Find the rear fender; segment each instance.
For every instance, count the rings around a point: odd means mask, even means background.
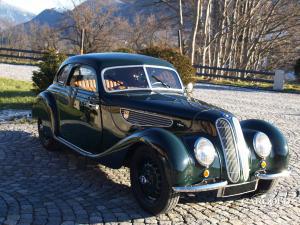
[[[54,97],[53,96],[50,92],[46,91],[40,93],[37,97],[33,106],[32,114],[33,118],[37,119],[41,119],[43,121],[43,125],[49,128],[51,132],[52,135],[56,135],[58,131],[58,119],[57,108]]]

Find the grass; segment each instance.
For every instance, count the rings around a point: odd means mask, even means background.
[[[222,80],[208,79],[197,77],[195,78],[197,82],[201,82],[214,84],[221,85],[233,86],[237,87],[254,88],[268,90],[273,90],[273,84],[267,83],[252,82],[246,81],[240,81]],[[294,93],[296,93],[300,94],[300,83],[287,83],[285,84],[284,85],[284,90],[280,92]]]
[[[31,82],[21,81],[10,79],[4,78],[0,78],[0,110],[7,109],[31,109],[33,101],[34,101],[35,95],[31,90],[32,88],[32,84]]]

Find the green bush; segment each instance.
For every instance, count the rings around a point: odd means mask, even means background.
[[[300,82],[300,57],[296,62],[296,63],[294,67],[295,74],[298,82]]]
[[[52,83],[58,69],[61,64],[66,58],[66,56],[60,53],[57,53],[56,50],[50,50],[46,53],[45,53],[42,60],[38,65],[39,68],[38,71],[34,71],[32,79],[33,83],[33,91],[37,94],[47,89]]]
[[[136,51],[130,48],[119,48],[117,50],[116,48],[113,52],[130,53],[136,53]]]
[[[139,51],[138,53],[154,57],[163,59],[173,64],[176,69],[179,73],[184,84],[188,84],[189,82],[193,82],[196,73],[196,69],[191,65],[189,58],[181,54],[175,50],[166,48],[167,49],[156,47],[150,47],[152,48],[147,48]]]

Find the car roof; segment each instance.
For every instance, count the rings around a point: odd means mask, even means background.
[[[101,70],[110,67],[120,66],[135,65],[150,65],[167,67],[174,68],[172,64],[164,60],[148,56],[138,54],[120,53],[94,53],[90,54],[87,54],[74,56],[67,59],[63,64],[63,65],[73,63],[81,63],[89,65],[100,68]]]

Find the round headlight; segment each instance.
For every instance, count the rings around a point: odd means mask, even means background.
[[[212,143],[207,139],[202,137],[198,139],[197,140],[195,143],[194,150],[195,156],[198,162],[203,166],[207,167],[213,163],[215,156],[215,149]]]
[[[255,152],[258,153],[256,154],[262,158],[266,158],[271,153],[272,145],[269,138],[268,137],[265,133],[259,132],[255,134],[253,142]]]

